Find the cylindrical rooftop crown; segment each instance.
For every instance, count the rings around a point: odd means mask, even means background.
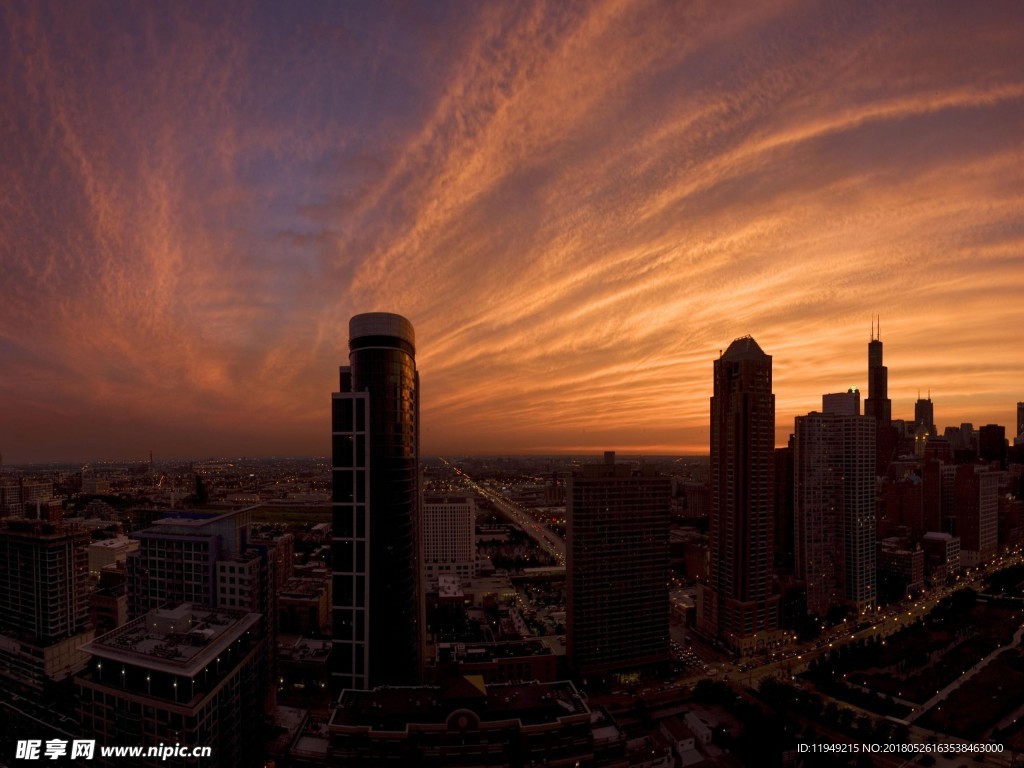
[[[400,339],[415,347],[415,334],[411,322],[401,315],[383,312],[371,312],[353,316],[350,320],[349,331],[350,344],[358,338],[388,336]]]

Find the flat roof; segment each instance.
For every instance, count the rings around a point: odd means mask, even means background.
[[[483,723],[517,720],[524,724],[553,723],[564,717],[585,714],[589,716],[589,709],[570,681],[545,683],[497,684],[486,685],[482,691],[468,678],[463,678],[463,685],[398,687],[381,687],[371,691],[345,690],[332,716],[331,725],[368,727],[376,731],[407,731],[410,724],[443,724],[455,710],[466,709],[474,711]]]
[[[172,609],[156,609],[89,643],[82,646],[82,650],[100,658],[178,675],[193,677],[207,667],[236,640],[260,621],[261,614],[238,611],[198,609],[187,603]]]
[[[128,536],[119,536],[114,538],[94,541],[90,544],[90,548],[117,548],[126,547],[133,543],[137,546],[138,542],[129,538]]]
[[[490,643],[461,643],[445,641],[437,644],[437,656],[443,661],[458,660],[468,662],[484,662],[502,658],[519,658],[546,655],[552,655],[552,649],[538,640],[519,640]]]

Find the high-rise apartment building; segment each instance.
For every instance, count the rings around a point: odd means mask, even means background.
[[[774,453],[775,464],[774,489],[774,572],[780,576],[793,576],[795,571],[794,479],[794,438],[792,434],[786,447],[776,449]]]
[[[992,471],[981,465],[965,465],[955,467],[955,535],[961,539],[961,564],[966,567],[974,567],[991,559],[997,553],[998,539],[998,516],[999,504],[998,493],[1001,473]]]
[[[614,463],[614,453],[602,464],[585,465],[567,480],[566,604],[567,620],[567,654],[570,665],[580,676],[602,676],[649,667],[669,661],[669,541],[671,478],[655,474],[650,468],[633,469],[630,465]]]
[[[351,317],[349,329],[349,365],[340,368],[340,391],[332,395],[333,634],[333,684],[339,689],[368,689],[387,684],[417,683],[420,671],[419,524],[419,386],[415,360],[415,334],[410,322],[396,313],[367,313]]]
[[[87,658],[79,648],[93,637],[89,613],[88,532],[60,523],[26,519],[8,519],[0,530],[0,675],[37,690],[43,690],[48,683],[64,679],[84,665]]]
[[[841,393],[831,393],[822,395],[822,412],[845,416],[860,416],[860,391],[852,386],[847,392]]]
[[[423,498],[422,530],[424,575],[428,581],[435,581],[439,575],[450,575],[464,580],[473,576],[475,555],[475,504],[472,497],[429,495]]]
[[[794,494],[797,553],[797,575],[806,583],[808,611],[821,615],[834,605],[845,603],[863,610],[874,606],[876,599],[875,583],[876,563],[875,531],[874,422],[868,417],[830,413],[812,413],[795,419],[795,487]]]
[[[273,544],[257,544],[250,541],[251,507],[228,512],[176,511],[131,536],[139,541],[139,548],[127,555],[126,580],[129,618],[134,619],[156,609],[167,609],[185,603],[206,609],[242,610],[262,614],[266,619],[264,627],[269,647],[276,648],[277,626],[276,554]],[[262,691],[264,707],[273,707],[275,688]],[[276,672],[276,656],[271,654],[268,662],[272,679]]]
[[[998,462],[1001,468],[1006,467],[1007,445],[1004,426],[992,424],[979,427],[978,434],[978,448],[979,458],[988,462]]]
[[[267,616],[243,611],[202,609],[187,603],[170,608],[153,610],[83,647],[92,655],[87,670],[76,678],[81,720],[85,732],[102,746],[134,745],[151,748],[182,746],[210,748],[210,755],[200,761],[203,765],[223,767],[264,764],[260,759],[263,744],[261,703],[269,681]],[[177,763],[158,752],[133,759],[133,765],[157,767]],[[98,765],[109,766],[124,764],[124,760],[102,756],[97,748],[95,756]]]
[[[714,394],[711,400],[711,476],[710,563],[708,583],[698,590],[698,630],[743,653],[752,652],[765,643],[774,641],[779,627],[779,596],[773,591],[773,574],[774,396],[772,392],[772,361],[750,336],[736,339],[714,364]]]
[[[135,532],[131,536],[139,542],[139,548],[127,555],[127,588],[129,599],[129,617],[135,618],[151,610],[185,602],[204,607],[242,609],[274,615],[271,606],[275,580],[275,561],[265,546],[252,545],[249,541],[251,512],[248,508],[222,513],[178,511],[155,521],[151,527]]]
[[[30,481],[26,482],[24,478],[20,477],[15,480],[6,478],[0,478],[0,517],[6,516],[17,517],[33,517],[30,513],[37,502],[43,504],[53,499],[53,483],[45,481]]]
[[[875,417],[878,427],[888,427],[891,422],[891,401],[888,397],[887,388],[887,368],[883,363],[883,344],[880,339],[880,322],[878,329],[873,325],[871,338],[868,350],[868,396],[864,403],[864,415]]]
[[[836,434],[835,418],[829,414],[812,413],[796,417],[794,431],[794,504],[796,576],[804,582],[807,596],[807,609],[810,614],[824,615],[830,607],[839,602],[843,570],[842,533],[842,493],[843,479],[838,465],[841,461],[841,446]]]

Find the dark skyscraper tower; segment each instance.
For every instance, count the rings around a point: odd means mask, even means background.
[[[1005,427],[993,424],[981,426],[978,432],[979,457],[985,462],[998,462],[1003,469],[1006,465],[1007,445],[1005,434]]]
[[[1024,440],[1024,402],[1017,402],[1017,436],[1023,440]]]
[[[578,674],[595,678],[619,672],[631,672],[669,661],[669,545],[671,478],[656,475],[650,468],[634,469],[628,465],[614,463],[614,453],[602,464],[584,465],[567,479],[567,578],[566,601],[568,656],[571,665]]]
[[[937,430],[934,421],[934,409],[930,394],[928,398],[918,398],[915,404],[915,427],[924,426],[927,430],[928,436],[936,436]]]
[[[420,667],[418,564],[419,475],[418,468],[418,374],[415,367],[415,338],[412,323],[397,314],[369,313],[355,316],[350,320],[349,365],[341,367],[340,391],[332,396],[333,468],[333,668],[336,687],[366,689],[385,684],[410,684],[418,682]]]
[[[872,334],[868,350],[868,396],[864,403],[864,415],[875,417],[877,425],[881,427],[888,427],[891,423],[891,403],[887,393],[887,367],[883,365],[883,345],[880,339],[880,320],[877,327],[873,323]]]
[[[774,640],[779,626],[779,597],[773,594],[773,538],[775,406],[772,390],[772,361],[750,336],[735,340],[714,364],[714,394],[711,400],[711,506],[709,580],[698,593],[698,629],[706,635],[714,636],[744,654]]]

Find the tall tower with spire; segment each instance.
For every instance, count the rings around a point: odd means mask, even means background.
[[[934,407],[931,399],[929,390],[927,398],[921,398],[919,393],[918,399],[915,404],[915,428],[923,426],[926,430],[927,436],[934,436],[938,433],[934,420]]]
[[[871,337],[868,348],[868,396],[864,403],[864,415],[873,416],[876,420],[876,424],[880,427],[888,427],[891,423],[891,401],[888,397],[887,390],[887,368],[883,363],[883,345],[880,339],[880,318],[872,320]]]

